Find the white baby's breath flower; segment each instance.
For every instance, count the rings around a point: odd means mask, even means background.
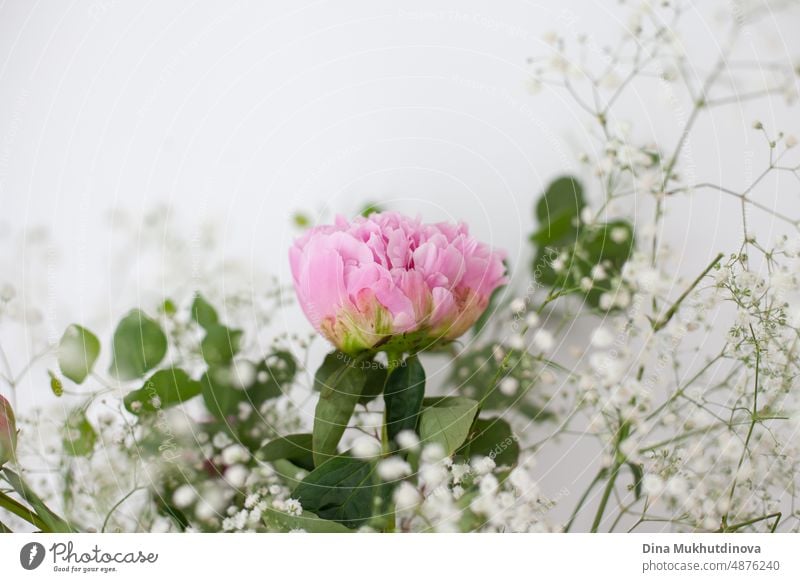
[[[222,462],[226,465],[232,465],[234,464],[248,461],[250,457],[249,451],[244,446],[237,444],[233,444],[224,449],[221,454]]]
[[[470,464],[473,471],[476,475],[482,476],[491,473],[495,469],[496,465],[495,461],[489,457],[486,456],[480,457],[473,458]]]
[[[606,328],[601,326],[595,329],[591,336],[590,341],[593,346],[597,348],[604,349],[610,347],[614,341],[614,337]]]
[[[508,396],[513,396],[517,392],[519,387],[519,383],[517,379],[513,377],[509,376],[500,381],[499,386],[498,385],[499,390],[503,395]]]
[[[525,350],[526,346],[525,340],[522,335],[518,334],[512,334],[508,340],[508,346],[515,350]]]
[[[364,459],[368,459],[376,457],[381,454],[381,445],[376,439],[368,436],[360,436],[353,444],[351,450],[352,454],[357,458]]]
[[[180,486],[173,492],[172,501],[175,506],[180,509],[186,509],[198,498],[194,487],[188,484],[184,484]]]
[[[425,445],[422,451],[421,460],[425,463],[438,463],[446,458],[446,454],[444,449],[440,443],[432,443]]]
[[[401,449],[410,450],[416,450],[419,445],[419,438],[413,430],[406,429],[401,431],[396,435],[395,440]]]
[[[393,456],[379,461],[377,467],[377,471],[380,478],[385,481],[395,481],[403,477],[410,475],[412,471],[411,467],[408,462],[397,456]]]
[[[544,329],[537,329],[533,335],[532,341],[537,348],[542,351],[549,351],[554,347],[555,341],[551,333]]]
[[[417,489],[410,483],[405,480],[398,485],[393,494],[393,498],[397,511],[402,513],[412,511],[418,507],[422,500],[421,496]]]
[[[297,499],[289,498],[283,504],[283,510],[288,514],[292,516],[301,516],[303,512],[302,504]]]

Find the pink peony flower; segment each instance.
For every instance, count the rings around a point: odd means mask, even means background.
[[[15,419],[11,405],[6,398],[0,395],[0,466],[15,458],[17,435]]]
[[[453,340],[467,331],[486,308],[492,292],[506,281],[502,255],[470,236],[466,225],[444,223],[426,224],[394,212],[382,212],[350,221],[338,216],[334,224],[315,227],[298,239],[288,253],[296,292],[302,309],[314,327],[340,350],[349,353],[376,348],[400,350],[429,347],[438,341]]]

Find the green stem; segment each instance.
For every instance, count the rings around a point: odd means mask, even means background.
[[[736,524],[728,526],[725,528],[717,531],[721,533],[731,533],[743,527],[774,518],[776,519],[769,531],[774,534],[780,521],[782,516],[782,512],[776,512]]]
[[[606,473],[606,469],[602,468],[597,474],[582,495],[572,513],[569,520],[565,526],[564,532],[568,533],[572,527],[573,523],[594,487],[602,480]]]
[[[617,459],[612,466],[610,477],[607,483],[591,528],[591,533],[595,533],[597,532],[601,522],[608,502],[614,487],[616,479],[619,474],[621,464]]]
[[[391,444],[388,435],[388,427],[387,410],[384,409],[381,433],[381,444],[382,456],[385,457],[391,455]],[[396,529],[396,517],[394,511],[393,503],[389,501],[385,510],[386,515],[384,532],[389,533],[393,533]],[[404,353],[386,350],[387,360],[387,379],[399,365]]]
[[[691,292],[714,267],[723,257],[724,253],[719,253],[698,276],[665,313],[663,317],[659,318],[653,325],[653,332],[655,333],[659,331],[668,324],[679,308],[682,303]]]
[[[4,493],[0,492],[0,507],[19,517],[38,528],[44,532],[50,533],[51,531],[47,525],[38,515]]]

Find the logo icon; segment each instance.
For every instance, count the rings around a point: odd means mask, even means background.
[[[45,549],[43,545],[37,542],[30,542],[23,546],[20,552],[20,562],[23,568],[27,570],[33,570],[40,566],[45,557]]]

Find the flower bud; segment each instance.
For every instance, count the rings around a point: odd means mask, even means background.
[[[336,218],[335,224],[315,227],[297,240],[289,252],[290,265],[300,306],[314,327],[341,351],[351,353],[372,349],[400,351],[418,350],[456,339],[467,331],[487,307],[492,292],[506,282],[503,255],[471,237],[465,224],[426,224],[394,212],[383,212],[358,217],[350,222],[341,217]]]
[[[17,436],[17,432],[15,418],[11,405],[6,398],[0,395],[0,466],[15,458]]]

